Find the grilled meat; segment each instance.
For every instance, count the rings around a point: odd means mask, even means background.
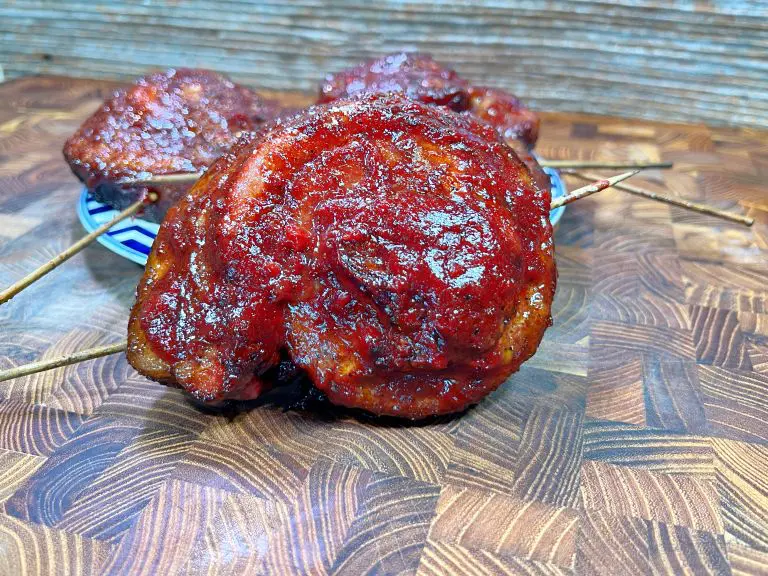
[[[366,95],[311,108],[242,142],[215,162],[201,180],[169,211],[157,237],[130,316],[128,359],[138,371],[159,381],[183,388],[202,402],[254,398],[275,383],[271,375],[282,358],[290,358],[333,403],[378,414],[417,418],[459,411],[492,391],[534,353],[549,323],[556,276],[549,214],[550,194],[533,181],[528,170],[491,127],[468,116],[391,93]]]
[[[141,180],[157,175],[202,171],[232,145],[243,132],[252,132],[277,113],[277,107],[263,100],[255,93],[214,72],[194,69],[178,69],[155,74],[139,79],[129,88],[118,91],[69,138],[64,147],[64,156],[75,174],[82,180],[97,199],[119,209],[125,208],[149,192],[146,187],[120,184],[124,180]],[[159,201],[145,210],[144,217],[159,221],[170,206],[190,188],[188,184],[152,188],[160,197]]]

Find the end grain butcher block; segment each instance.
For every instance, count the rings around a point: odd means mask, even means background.
[[[463,416],[416,425],[361,419],[342,413],[284,409],[271,403],[224,416],[200,411],[180,394],[140,377],[117,355],[0,384],[0,573],[293,574],[519,574],[757,573],[768,569],[768,225],[768,133],[634,122],[618,119],[544,114],[540,156],[625,161],[675,161],[674,171],[648,171],[637,184],[752,215],[757,223],[750,229],[610,190],[570,206],[555,235],[559,277],[553,324],[535,357],[497,391]],[[62,143],[115,85],[58,78],[28,78],[0,85],[0,285],[7,286],[82,235],[75,210],[80,187],[61,157]],[[127,314],[141,269],[96,244],[0,308],[0,369],[124,339]]]

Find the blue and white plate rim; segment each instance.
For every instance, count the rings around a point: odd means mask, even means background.
[[[153,242],[159,228],[159,224],[139,218],[125,220],[112,227],[107,233],[98,237],[98,241],[111,251],[140,265],[145,265]],[[86,231],[91,232],[103,224],[114,218],[119,212],[110,207],[95,200],[90,194],[87,188],[83,188],[79,200],[77,210],[78,216]],[[552,197],[556,198],[567,194],[567,190],[563,181],[556,170],[549,168],[544,168],[552,182]],[[552,211],[550,217],[553,226],[557,224],[565,210],[565,205]]]

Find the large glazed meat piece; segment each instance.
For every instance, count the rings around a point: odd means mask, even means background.
[[[64,156],[74,172],[100,200],[120,209],[126,207],[148,192],[144,186],[120,186],[122,179],[140,179],[163,174],[202,171],[233,144],[241,133],[256,130],[264,121],[276,115],[276,107],[263,101],[253,92],[214,72],[192,69],[174,69],[141,78],[131,87],[117,92],[69,138],[64,147]],[[167,208],[188,189],[189,185],[153,187],[160,197],[159,202],[146,208],[144,217],[160,221]]]
[[[528,167],[531,177],[539,188],[551,190],[552,184],[550,177],[539,163],[530,150],[520,143],[520,141],[511,140],[506,142],[515,150],[520,160]]]
[[[181,201],[169,210],[155,243],[131,313],[128,358],[134,367],[149,377],[183,388],[202,401],[253,398],[270,384],[270,372],[282,356],[288,355],[334,403],[382,414],[415,418],[458,411],[487,395],[535,351],[548,324],[555,283],[548,190],[537,188],[526,168],[492,128],[469,117],[392,94],[373,94],[313,108],[271,128],[222,157]]]
[[[349,69],[327,76],[320,87],[319,102],[325,103],[363,93],[378,92],[398,92],[425,103],[446,106],[458,111],[466,110],[468,102],[468,84],[452,70],[446,68],[435,62],[429,54],[407,53],[395,53],[371,60]]]

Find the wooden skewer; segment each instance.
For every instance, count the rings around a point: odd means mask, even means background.
[[[571,169],[583,168],[604,169],[626,169],[673,168],[673,162],[643,163],[617,163],[593,161],[571,160],[540,160],[539,164],[544,167]],[[170,185],[177,184],[193,183],[199,179],[203,174],[203,172],[193,173],[184,173],[153,175],[145,179],[123,180],[119,183],[125,185],[137,186],[141,185],[148,186]]]
[[[192,172],[190,173],[181,173],[154,175],[145,179],[134,179],[136,180],[127,179],[121,180],[118,184],[125,185],[135,186],[143,185],[147,186],[152,185],[167,185],[193,183],[197,181],[203,174],[203,172],[196,173]]]
[[[700,213],[706,214],[750,227],[754,222],[753,218],[736,214],[715,208],[710,206],[664,195],[629,184],[617,184],[616,188],[638,196],[669,204]],[[571,171],[567,173],[586,180],[594,180],[600,176],[589,172]]]
[[[0,382],[49,370],[55,368],[74,364],[84,361],[122,352],[126,351],[127,345],[127,340],[119,343],[84,350],[60,357],[49,360],[35,362],[9,369],[0,371]]]
[[[641,163],[618,163],[595,161],[571,160],[547,160],[543,159],[538,162],[541,166],[562,169],[572,168],[573,169],[585,168],[600,169],[648,169],[653,168],[668,169],[673,167],[673,162]]]
[[[640,170],[633,170],[606,179],[602,179],[598,176],[595,182],[591,184],[570,192],[568,195],[554,199],[551,204],[550,209],[553,210],[567,204],[616,185],[618,183],[640,172]]]
[[[0,382],[11,379],[21,377],[63,366],[71,365],[83,361],[122,352],[127,349],[127,340],[116,344],[84,350],[50,360],[35,362],[9,369],[0,372]],[[578,189],[563,197],[554,200],[551,204],[551,209],[554,209],[612,186],[638,173],[638,169],[605,179],[600,179],[592,184]]]
[[[154,202],[158,199],[156,194],[150,193],[147,198],[136,202],[121,212],[113,219],[102,225],[44,264],[0,293],[0,304],[6,303],[23,290],[91,244],[97,237],[106,232],[113,226],[134,215],[148,202]]]
[[[583,168],[604,169],[626,169],[673,168],[673,162],[641,163],[617,163],[594,161],[572,160],[540,160],[539,164],[544,167],[571,169]],[[202,176],[203,172],[181,173],[154,175],[144,179],[129,179],[121,180],[119,184],[134,186],[168,185],[194,183]]]

